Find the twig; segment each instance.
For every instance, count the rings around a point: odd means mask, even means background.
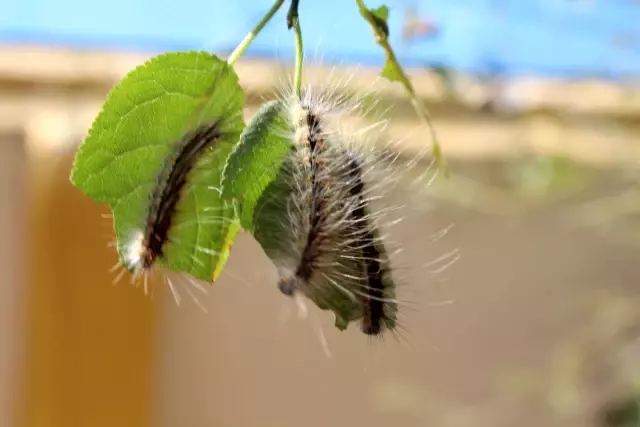
[[[377,16],[370,10],[366,6],[363,0],[356,0],[361,15],[369,24],[373,30],[376,42],[385,52],[386,61],[394,68],[397,74],[397,79],[403,86],[410,97],[410,101],[419,116],[428,126],[433,143],[433,155],[437,159],[440,170],[444,172],[446,177],[448,174],[448,170],[444,161],[441,146],[439,143],[432,121],[431,115],[419,99],[409,78],[404,70],[399,63],[393,49],[390,44],[388,38],[389,29],[385,21]]]
[[[294,83],[295,93],[298,98],[301,98],[302,71],[304,59],[304,53],[302,35],[298,11],[299,0],[292,0],[287,16],[287,25],[288,29],[293,28],[295,40],[295,66]]]
[[[274,4],[271,8],[262,19],[250,33],[246,35],[242,41],[230,55],[227,60],[228,65],[233,65],[245,52],[255,38],[262,29],[270,20],[276,12],[277,12],[284,2],[284,0],[276,0]]]

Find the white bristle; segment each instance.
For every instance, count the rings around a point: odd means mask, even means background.
[[[142,256],[144,252],[144,233],[140,230],[133,233],[131,237],[125,245],[123,253],[123,259],[127,268],[135,272],[141,267],[142,261]]]

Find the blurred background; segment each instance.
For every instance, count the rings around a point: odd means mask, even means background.
[[[107,207],[97,205],[70,185],[68,178],[74,152],[109,91],[127,72],[157,52],[202,48],[226,56],[271,6],[271,0],[218,1],[118,0],[0,0],[0,292],[0,426],[30,427],[371,426],[494,426],[640,426],[637,390],[640,378],[640,257],[640,3],[636,0],[389,0],[391,40],[430,112],[452,174],[433,184],[430,209],[400,226],[399,236],[412,241],[405,283],[415,303],[402,315],[403,336],[371,342],[355,328],[338,333],[327,313],[318,314],[333,357],[325,357],[313,319],[298,320],[291,302],[276,291],[274,269],[253,239],[241,234],[222,277],[201,300],[209,313],[186,301],[178,308],[165,288],[157,287],[151,298],[125,280],[113,286],[109,269],[116,261]],[[346,0],[302,1],[300,8],[310,70],[320,82],[330,74],[352,77],[348,90],[360,90],[376,77],[384,58],[354,3]],[[286,3],[236,67],[247,96],[247,118],[289,73],[293,53],[292,35],[285,28]],[[388,83],[379,91],[380,104],[390,108],[388,135],[415,150],[431,142],[429,130],[418,121],[400,86]],[[454,264],[442,260],[455,249],[460,257]]]

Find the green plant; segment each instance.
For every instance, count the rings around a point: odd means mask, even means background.
[[[207,52],[174,52],[157,56],[132,71],[112,90],[77,153],[71,176],[72,183],[97,202],[108,204],[112,211],[118,252],[123,265],[134,274],[144,274],[157,264],[174,271],[188,273],[200,280],[209,281],[220,275],[234,239],[240,228],[253,232],[256,208],[290,150],[288,143],[274,131],[282,105],[272,102],[265,103],[246,127],[243,119],[244,95],[233,66],[283,4],[285,0],[277,0],[268,12],[225,61]],[[406,90],[416,111],[432,130],[434,155],[442,167],[442,154],[426,108],[419,102],[410,80],[400,65],[388,40],[387,6],[369,9],[362,0],[356,0],[361,15],[372,27],[376,42],[383,48],[386,57],[382,76],[393,82],[400,82]],[[295,95],[300,99],[304,55],[301,22],[298,10],[299,0],[291,0],[286,26],[294,32],[296,54],[294,84]],[[335,312],[348,303],[344,302],[327,305]],[[342,316],[347,323],[352,316],[347,312]]]

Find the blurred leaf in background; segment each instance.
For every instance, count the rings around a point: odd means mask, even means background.
[[[585,177],[581,168],[568,156],[526,156],[521,159],[507,163],[505,169],[507,179],[517,193],[527,198],[539,199],[575,193],[582,188],[585,182]]]
[[[601,411],[599,423],[602,427],[636,427],[640,426],[640,397],[637,393],[615,401],[614,401]]]

